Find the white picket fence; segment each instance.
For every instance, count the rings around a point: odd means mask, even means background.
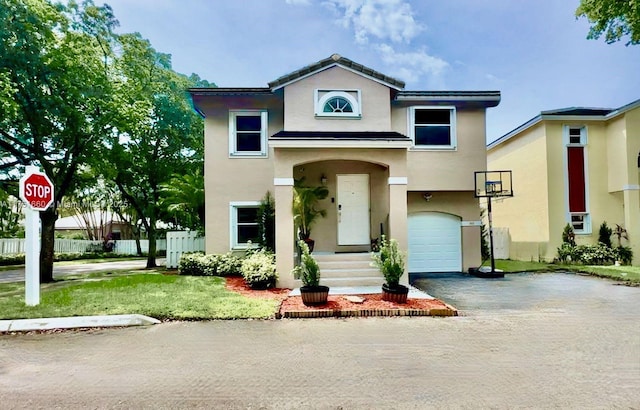
[[[56,238],[54,244],[54,253],[86,253],[91,245],[102,246],[102,241],[63,239]],[[25,239],[13,238],[8,239],[0,239],[0,255],[7,255],[25,253]],[[137,254],[136,240],[116,240],[114,252],[118,254]],[[161,239],[157,241],[157,251],[163,251],[167,249],[167,240]],[[142,252],[148,252],[149,245],[148,240],[140,240]]]
[[[205,249],[205,237],[198,236],[197,232],[187,231],[175,231],[171,232],[167,232],[166,257],[166,268],[177,268],[180,258],[183,253],[189,252],[204,251]]]

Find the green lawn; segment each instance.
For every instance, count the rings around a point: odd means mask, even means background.
[[[636,266],[606,266],[568,265],[537,262],[506,260],[496,260],[496,268],[508,273],[521,272],[541,272],[566,271],[586,273],[601,277],[627,281],[633,284],[640,284],[640,267]]]
[[[262,318],[273,318],[279,306],[278,300],[249,298],[225,289],[225,279],[217,277],[200,277],[169,275],[154,273],[132,273],[112,275],[92,275],[92,277],[70,278],[51,284],[43,285],[41,289],[41,304],[30,308],[24,304],[24,285],[20,283],[0,284],[0,319],[55,317],[138,313],[159,319],[188,320]]]

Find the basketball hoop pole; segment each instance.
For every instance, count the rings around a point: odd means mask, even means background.
[[[492,219],[492,215],[491,196],[487,196],[488,204],[488,215],[489,229],[490,249],[491,269],[491,273],[495,272],[494,246],[493,239]]]

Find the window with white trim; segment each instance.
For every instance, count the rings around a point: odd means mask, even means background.
[[[318,117],[342,117],[356,119],[361,118],[360,90],[325,90],[317,89],[314,96],[315,114]]]
[[[576,234],[591,234],[592,230],[589,210],[588,193],[587,152],[586,150],[587,136],[587,128],[584,126],[563,126],[563,141],[565,146],[566,172],[566,179],[567,217]]]
[[[455,125],[456,115],[456,111],[455,107],[439,107],[411,107],[408,111],[409,118],[408,120],[409,128],[408,133],[413,142],[415,148],[436,149],[456,149],[456,130]]]
[[[229,112],[229,150],[230,156],[237,157],[263,157],[267,156],[267,129],[268,119],[266,110],[238,110]]]
[[[230,223],[231,245],[231,249],[245,249],[249,247],[250,241],[253,247],[259,245],[258,211],[260,203],[252,201],[246,201],[244,202],[232,202],[230,205]]]

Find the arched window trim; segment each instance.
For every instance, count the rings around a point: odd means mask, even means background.
[[[330,91],[325,93],[321,96],[319,96],[319,92],[324,90],[316,90],[315,92],[316,96],[315,113],[317,117],[336,117],[357,118],[361,118],[360,94],[360,90],[355,90],[351,92],[345,91]],[[337,97],[343,98],[348,101],[352,108],[353,112],[324,112],[325,104],[332,99]],[[356,97],[353,94],[355,91]]]

